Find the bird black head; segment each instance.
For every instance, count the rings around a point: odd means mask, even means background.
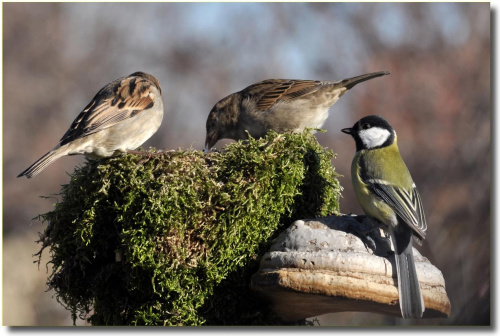
[[[354,124],[353,128],[347,128],[340,130],[343,132],[352,136],[356,143],[356,151],[364,149],[372,149],[384,147],[391,145],[394,141],[396,134],[394,130],[388,122],[384,118],[374,115],[364,117]]]

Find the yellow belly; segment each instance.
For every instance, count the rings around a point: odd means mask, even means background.
[[[357,164],[358,160],[359,152],[357,152],[352,162],[351,173],[354,191],[357,199],[363,210],[367,216],[375,218],[385,224],[395,226],[397,223],[396,215],[392,208],[388,205],[380,198],[370,193],[370,192],[366,185],[362,181],[359,174],[360,170]]]

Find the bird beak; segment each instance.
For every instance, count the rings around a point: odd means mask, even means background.
[[[352,128],[345,128],[341,130],[342,132],[348,134],[352,135]]]
[[[206,138],[205,147],[204,151],[207,152],[213,147],[218,140],[218,136],[216,132],[211,132],[207,134]]]

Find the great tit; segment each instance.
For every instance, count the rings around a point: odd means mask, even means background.
[[[421,318],[425,309],[423,298],[421,293],[412,251],[412,237],[420,245],[425,236],[427,226],[420,196],[415,184],[399,152],[396,132],[384,118],[372,115],[361,119],[351,128],[341,129],[344,133],[349,134],[354,138],[356,146],[356,153],[352,161],[351,172],[353,185],[356,197],[367,216],[373,221],[385,224],[390,235],[394,248],[398,285],[400,307],[403,318]]]

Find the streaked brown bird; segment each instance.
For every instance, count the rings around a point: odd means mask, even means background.
[[[270,129],[280,133],[288,131],[301,132],[306,128],[320,128],[327,118],[329,109],[340,97],[357,84],[371,79],[390,74],[386,70],[362,75],[336,82],[328,81],[306,80],[271,79],[256,83],[226,97],[217,102],[210,112],[206,124],[206,133],[205,150],[211,149],[219,139],[227,138],[235,140],[247,139],[247,130],[253,138],[263,137]]]
[[[129,76],[120,78],[103,87],[77,117],[55,147],[17,176],[31,178],[37,175],[50,164],[62,156],[84,154],[93,159],[116,156],[127,152],[136,153],[135,149],[141,145],[157,131],[161,124],[164,112],[159,81],[152,75],[142,72],[135,72]]]

